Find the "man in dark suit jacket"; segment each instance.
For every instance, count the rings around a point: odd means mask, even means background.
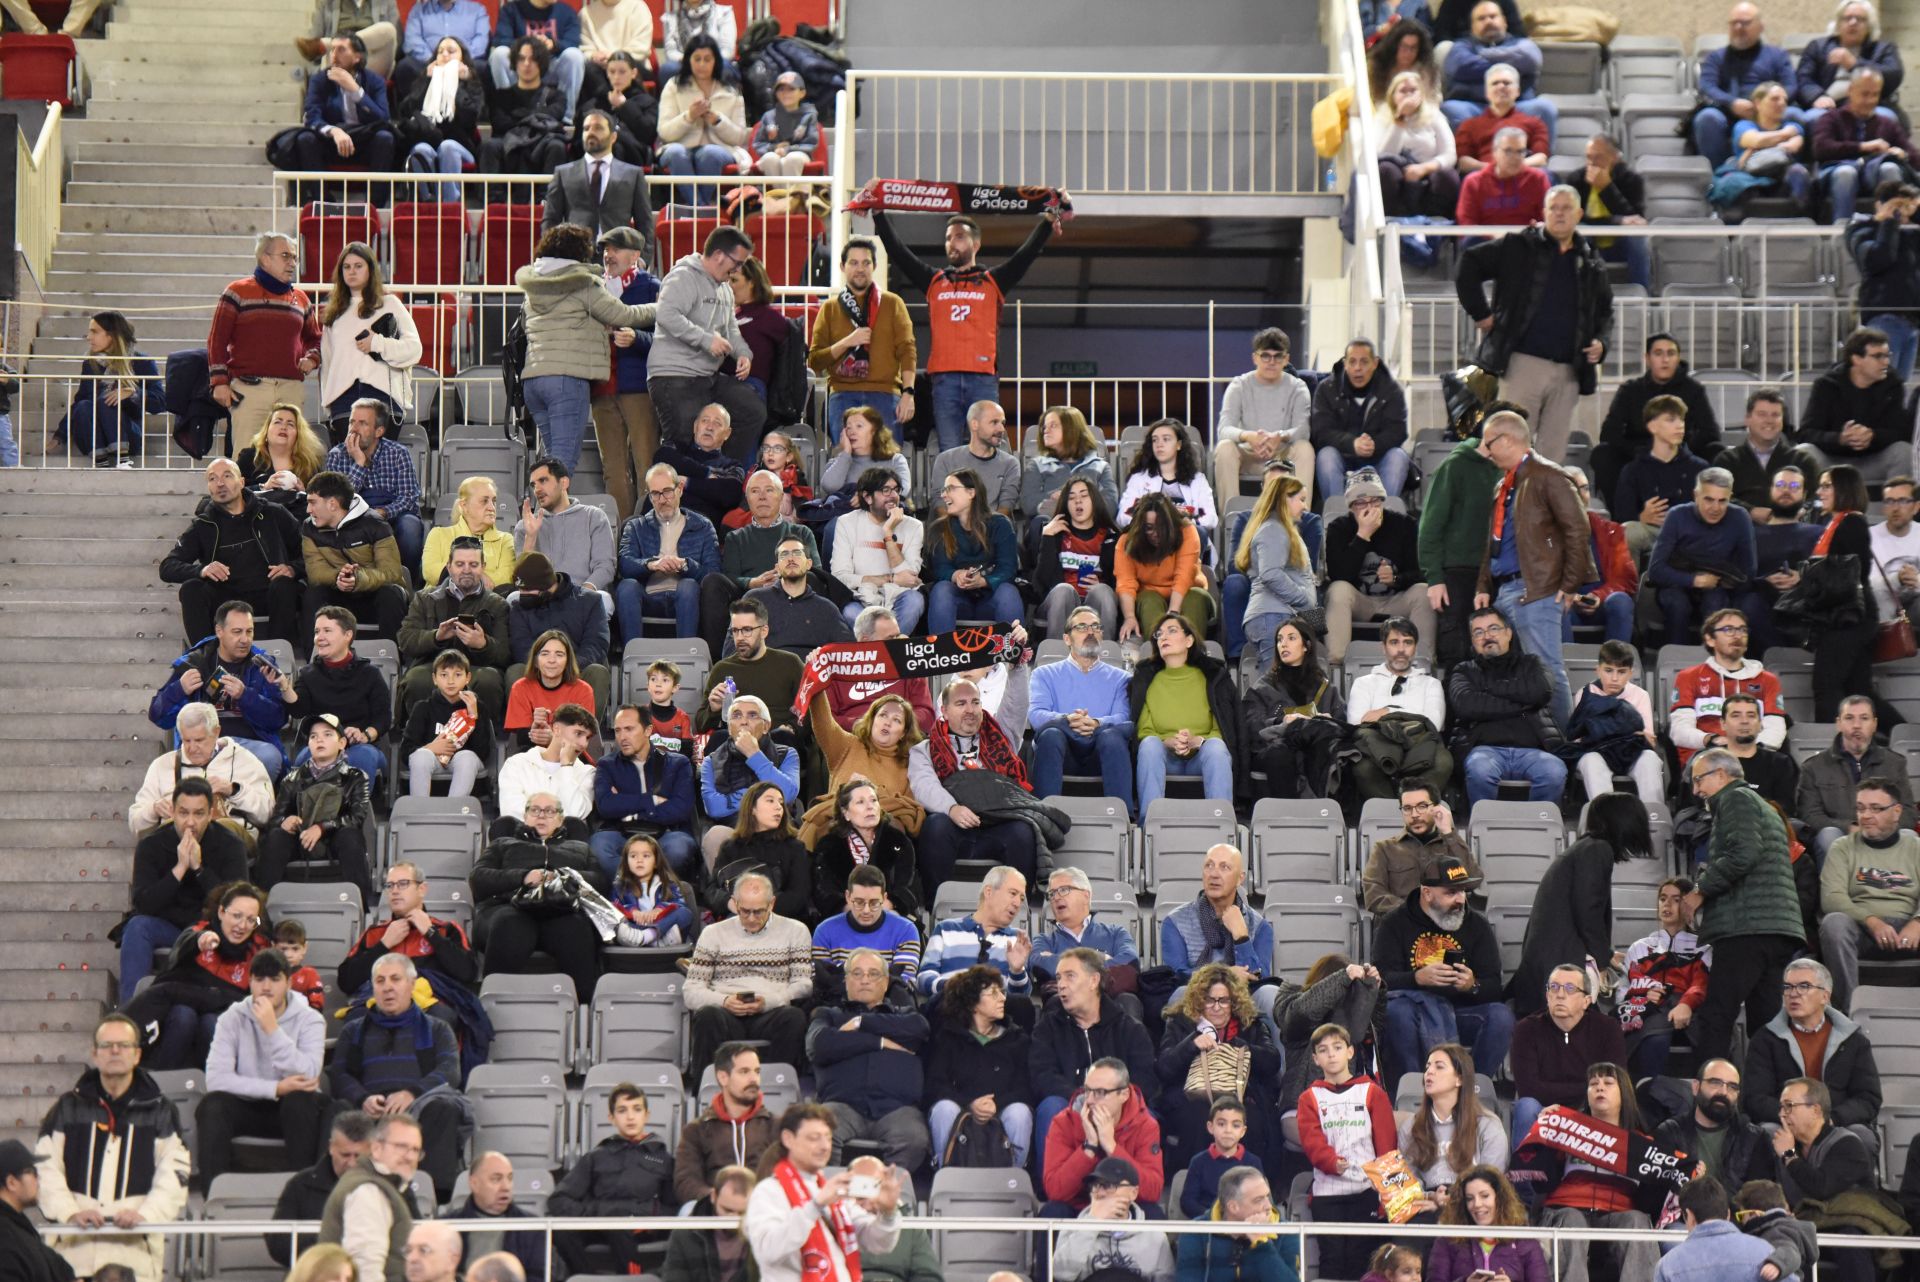
[[[585,156],[556,168],[544,199],[543,232],[568,223],[585,226],[597,237],[613,227],[633,226],[647,239],[645,263],[654,257],[654,223],[644,174],[639,168],[615,159],[612,153],[615,125],[605,111],[588,111],[581,126]]]
[[[1645,181],[1624,162],[1619,146],[1604,132],[1589,139],[1584,150],[1585,166],[1562,174],[1558,180],[1572,186],[1580,198],[1585,223],[1645,225]],[[1604,259],[1626,263],[1630,282],[1650,289],[1650,241],[1639,237],[1620,237],[1601,250]],[[1596,196],[1604,215],[1596,218],[1594,210]]]
[[[386,81],[367,66],[366,46],[358,35],[336,37],[331,43],[328,65],[310,76],[305,96],[303,129],[295,139],[297,162],[304,171],[331,169],[345,162],[377,172],[395,171],[396,137],[390,115]]]

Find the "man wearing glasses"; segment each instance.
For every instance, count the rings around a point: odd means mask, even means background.
[[[1873,1151],[1878,1152],[1876,1124],[1883,1100],[1882,1084],[1872,1044],[1862,1026],[1831,1004],[1834,977],[1824,964],[1805,957],[1787,966],[1782,983],[1783,1008],[1767,1025],[1751,1036],[1747,1053],[1745,1111],[1756,1124],[1777,1119],[1787,1090],[1785,1084],[1801,1074],[1816,1074],[1830,1095],[1823,1112],[1837,1126],[1854,1128]]]
[[[139,1028],[124,1014],[109,1014],[97,1025],[93,1036],[92,1065],[44,1116],[36,1143],[41,1213],[48,1223],[90,1229],[112,1226],[128,1230],[139,1224],[178,1220],[185,1207],[190,1159],[176,1107],[141,1064],[143,1039]],[[163,1275],[164,1241],[156,1237],[55,1237],[49,1242],[81,1278],[116,1264],[130,1268],[139,1282],[158,1282]]]
[[[1841,701],[1835,723],[1836,736],[1832,746],[1803,761],[1792,814],[1807,833],[1820,860],[1824,862],[1835,843],[1859,824],[1859,792],[1868,778],[1889,782],[1906,821],[1911,822],[1913,802],[1906,757],[1878,743],[1878,723],[1872,700],[1864,695],[1851,695]]]
[[[753,255],[754,241],[738,228],[722,225],[710,232],[700,254],[687,254],[675,263],[661,284],[653,343],[648,356],[648,390],[657,419],[662,442],[680,445],[690,442],[695,418],[704,405],[719,401],[732,417],[731,455],[743,462],[754,457],[767,422],[767,404],[744,382],[752,371],[750,350],[738,326],[729,278]],[[729,355],[735,361],[730,377],[722,368]]]
[[[1473,880],[1483,875],[1463,834],[1457,830],[1449,807],[1441,799],[1441,790],[1428,782],[1408,780],[1398,785],[1399,808],[1404,824],[1403,833],[1374,843],[1362,874],[1363,897],[1366,909],[1378,917],[1397,911],[1439,864],[1449,860],[1459,861]]]
[[[1869,579],[1878,607],[1878,618],[1891,619],[1909,609],[1920,595],[1920,526],[1914,519],[1920,508],[1920,487],[1910,475],[1891,478],[1883,487],[1882,496],[1885,520],[1870,529],[1870,547],[1878,569]]]
[[[733,652],[709,669],[706,697],[695,718],[694,730],[702,734],[725,726],[729,701],[740,695],[754,695],[764,703],[778,740],[789,747],[794,746],[795,722],[792,706],[798,690],[803,667],[801,659],[789,651],[769,648],[770,622],[766,603],[750,595],[732,603],[728,630]]]
[[[1824,1203],[1851,1190],[1871,1190],[1877,1186],[1874,1157],[1870,1149],[1852,1128],[1838,1126],[1831,1118],[1831,1094],[1823,1082],[1803,1076],[1792,1079],[1783,1090],[1777,1119],[1781,1128],[1773,1134],[1773,1149],[1781,1160],[1781,1185],[1790,1207],[1797,1212],[1804,1200],[1817,1199]],[[1867,1251],[1857,1249],[1834,1252],[1837,1274],[1845,1282],[1875,1278],[1876,1274]]]
[[[773,586],[779,577],[778,552],[783,540],[798,538],[810,566],[822,563],[814,536],[804,524],[784,519],[780,512],[786,492],[778,475],[763,468],[748,475],[743,489],[749,520],[729,533],[722,548],[720,573],[708,575],[701,583],[701,633],[715,656],[725,652],[723,619],[738,599],[755,589]],[[736,651],[741,643],[737,632],[733,635]]]
[[[1902,823],[1902,801],[1892,781],[1871,776],[1862,781],[1855,793],[1855,830],[1831,845],[1821,871],[1821,954],[1836,973],[1832,999],[1844,1010],[1858,981],[1858,960],[1862,948],[1881,958],[1920,958],[1920,837]]]
[[[1070,650],[1066,658],[1034,668],[1030,685],[1029,723],[1035,735],[1033,782],[1037,796],[1048,797],[1062,793],[1064,772],[1069,764],[1078,772],[1099,774],[1104,788],[1134,812],[1134,773],[1130,751],[1135,728],[1129,701],[1129,676],[1124,670],[1101,659],[1102,627],[1097,610],[1081,605],[1068,616],[1065,639]]]
[[[902,633],[914,634],[924,616],[926,603],[921,581],[923,522],[905,513],[901,483],[892,469],[869,466],[856,481],[852,510],[838,519],[832,531],[832,575],[855,597],[842,611],[848,625],[855,624],[865,608],[883,605],[892,611]]]
[[[1787,730],[1779,681],[1759,660],[1746,657],[1751,634],[1748,616],[1738,609],[1724,608],[1707,615],[1699,633],[1709,656],[1704,662],[1682,669],[1675,677],[1672,702],[1668,719],[1668,732],[1683,765],[1702,748],[1730,746],[1722,721],[1726,699],[1734,695],[1747,695],[1759,701],[1763,712],[1758,742],[1776,751],[1785,745]]]
[[[339,991],[352,998],[370,987],[374,966],[385,956],[396,954],[410,959],[438,994],[449,985],[472,986],[479,978],[479,965],[466,934],[457,922],[433,917],[424,909],[429,883],[417,864],[399,861],[388,870],[384,882],[389,918],[368,927],[338,968]]]
[[[1905,388],[1893,371],[1888,335],[1879,330],[1863,327],[1855,329],[1844,342],[1840,361],[1813,382],[1797,436],[1823,467],[1844,463],[1857,468],[1868,485],[1881,484],[1912,465],[1912,418],[1904,410]]]
[[[1502,778],[1527,781],[1531,800],[1557,802],[1564,791],[1568,767],[1551,749],[1558,737],[1551,719],[1554,689],[1547,661],[1516,646],[1514,632],[1498,609],[1477,608],[1467,621],[1475,657],[1455,665],[1448,677],[1448,699],[1455,721],[1455,747],[1467,749],[1464,766],[1469,803],[1494,798]]]
[[[683,506],[686,483],[673,466],[658,462],[644,473],[644,481],[651,509],[628,520],[621,529],[618,560],[619,581],[615,588],[616,607],[623,640],[642,637],[644,617],[672,617],[675,621],[675,636],[684,639],[699,635],[700,580],[720,569],[720,556],[716,528],[707,516]]]
[[[1625,1064],[1627,1055],[1622,1027],[1615,1017],[1594,1008],[1588,973],[1583,965],[1563,964],[1555,966],[1545,982],[1545,1008],[1523,1017],[1515,1026],[1510,1051],[1516,1098],[1512,1116],[1512,1141],[1517,1150],[1546,1106],[1555,1105],[1584,1112],[1587,1107],[1588,1066],[1599,1063]]]
[[[834,603],[813,589],[810,578],[814,563],[809,553],[809,542],[796,533],[781,538],[775,548],[775,579],[772,584],[749,591],[748,598],[759,602],[767,609],[769,629],[767,639],[772,646],[802,656],[823,645],[852,642],[851,626]]]
[[[1682,915],[1701,943],[1713,949],[1713,972],[1706,998],[1693,1020],[1691,1038],[1697,1055],[1707,1060],[1728,1054],[1735,1017],[1744,1004],[1749,1029],[1763,1027],[1781,1008],[1781,982],[1785,965],[1806,943],[1784,821],[1744,778],[1741,761],[1725,748],[1710,748],[1694,756],[1687,768],[1691,790],[1707,807],[1713,819],[1706,860],[1701,866],[1695,889],[1682,900]]]
[[[1727,1187],[1737,1189],[1751,1180],[1778,1180],[1777,1160],[1766,1134],[1745,1116],[1740,1106],[1742,1087],[1740,1071],[1727,1059],[1714,1059],[1701,1064],[1692,1085],[1693,1103],[1692,1111],[1664,1120],[1655,1131],[1656,1142],[1666,1148],[1696,1156],[1707,1165],[1707,1173]]]

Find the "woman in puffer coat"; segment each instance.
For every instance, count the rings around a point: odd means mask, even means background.
[[[591,391],[593,383],[605,381],[611,372],[609,332],[621,328],[654,329],[656,308],[653,304],[626,305],[610,292],[600,271],[590,263],[595,242],[589,229],[567,223],[545,233],[537,246],[534,261],[516,273],[516,284],[525,291],[527,352],[521,376],[524,399],[541,433],[541,452],[560,459],[570,469],[577,465],[583,438],[591,428]]]

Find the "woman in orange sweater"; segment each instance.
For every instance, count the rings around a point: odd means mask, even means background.
[[[1201,536],[1198,527],[1163,495],[1153,493],[1139,500],[1131,525],[1119,541],[1114,558],[1114,577],[1122,616],[1120,640],[1152,635],[1155,625],[1169,612],[1181,613],[1198,635],[1208,635],[1215,608],[1201,563]]]

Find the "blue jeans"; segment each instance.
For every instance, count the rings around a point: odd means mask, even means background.
[[[420,581],[420,565],[427,529],[426,523],[416,514],[403,514],[393,518],[390,523],[393,530],[400,558],[416,583]]]
[[[1542,1101],[1531,1097],[1522,1097],[1515,1100],[1511,1119],[1512,1133],[1510,1137],[1510,1148],[1517,1150],[1546,1106]]]
[[[939,449],[944,451],[962,445],[968,438],[966,419],[968,408],[977,401],[999,399],[999,379],[995,373],[943,372],[930,375],[932,407]],[[939,478],[932,483],[937,487],[945,478]]]
[[[1243,647],[1251,647],[1260,658],[1260,665],[1263,670],[1271,665],[1274,647],[1279,627],[1293,617],[1290,613],[1269,612],[1245,617],[1242,629]]]
[[[415,145],[407,157],[407,168],[412,172],[460,175],[467,165],[476,164],[476,158],[463,144],[452,140],[444,140],[436,147],[424,142]],[[444,202],[457,202],[462,197],[460,184],[447,183],[440,186],[440,199]],[[422,185],[421,190],[423,195],[432,188]]]
[[[1130,748],[1133,735],[1121,725],[1108,724],[1100,727],[1092,737],[1083,737],[1060,725],[1051,725],[1041,730],[1035,738],[1033,780],[1035,796],[1048,797],[1060,794],[1066,766],[1071,763],[1077,773],[1100,775],[1109,794],[1119,798],[1133,811],[1133,784]]]
[[[697,853],[697,845],[690,833],[680,830],[671,830],[657,834],[662,854],[676,874],[684,875],[692,866]],[[603,830],[592,833],[588,842],[603,874],[611,881],[615,879],[618,871],[621,853],[628,835],[616,830]]]
[[[1662,587],[1656,590],[1656,598],[1664,619],[1669,643],[1685,644],[1684,639],[1698,636],[1698,622],[1722,608],[1740,609],[1750,620],[1765,617],[1767,602],[1755,592],[1735,592],[1723,588],[1709,589]]]
[[[1527,604],[1521,604],[1526,591],[1523,579],[1515,577],[1499,589],[1494,605],[1506,618],[1526,652],[1540,658],[1545,664],[1553,683],[1553,715],[1556,723],[1564,732],[1571,713],[1571,692],[1561,650],[1565,611],[1554,597],[1548,596]]]
[[[583,440],[591,428],[591,385],[587,380],[565,375],[542,375],[524,380],[522,387],[527,408],[539,429],[541,452],[557,458],[571,470],[577,466]]]
[[[154,955],[157,950],[171,947],[182,932],[182,928],[162,918],[137,913],[127,920],[120,944],[119,979],[119,1002],[123,1006],[130,1001],[139,982],[154,972]]]
[[[1389,992],[1384,1053],[1387,1081],[1397,1083],[1405,1072],[1419,1072],[1433,1046],[1454,1041],[1469,1046],[1475,1065],[1487,1065],[1491,1075],[1506,1058],[1514,1027],[1513,1010],[1497,999],[1480,1005],[1460,1005],[1431,991],[1408,989]]]
[[[1860,191],[1872,192],[1882,178],[1897,176],[1898,168],[1894,162],[1880,157],[1866,157],[1825,166],[1819,168],[1819,182],[1827,193],[1832,205],[1832,222],[1845,223],[1852,219]]]
[[[828,399],[828,426],[833,445],[838,445],[841,426],[846,411],[859,406],[870,407],[879,413],[891,432],[897,427],[898,396],[888,393],[861,391],[831,392]]]
[[[1558,757],[1542,749],[1488,746],[1479,746],[1468,753],[1465,764],[1466,788],[1470,804],[1496,796],[1500,779],[1524,779],[1531,785],[1530,800],[1557,802],[1564,793],[1568,768]]]
[[[990,618],[1003,623],[1015,622],[1023,617],[1025,606],[1018,589],[1009,581],[990,591],[964,591],[955,587],[949,580],[933,584],[929,590],[925,615],[928,632],[936,635],[953,631],[957,619],[963,616],[970,618]]]
[[[1865,323],[1869,327],[1880,329],[1887,334],[1892,353],[1895,374],[1903,381],[1911,377],[1920,345],[1920,317],[1882,313],[1869,318]]]
[[[691,638],[699,635],[699,581],[692,578],[680,578],[672,593],[649,593],[641,580],[621,579],[613,589],[622,641],[630,641],[643,635],[643,617],[672,617],[675,621],[675,635],[680,638]]]
[[[659,154],[660,163],[674,176],[683,178],[697,176],[718,176],[725,166],[737,162],[732,149],[714,144],[705,144],[692,149],[677,143],[662,147]],[[703,184],[691,186],[691,200],[683,198],[689,189],[686,184],[670,186],[669,199],[672,203],[689,204],[704,208],[718,206],[718,185]]]
[[[1318,493],[1323,497],[1344,494],[1347,471],[1371,468],[1376,471],[1388,496],[1398,496],[1402,491],[1411,466],[1411,455],[1399,448],[1389,449],[1372,458],[1345,455],[1331,447],[1322,447],[1316,454],[1315,479]]]
[[[12,426],[10,414],[0,414],[0,467],[18,467],[20,462],[20,451]]]
[[[1137,787],[1138,791],[1138,813],[1144,815],[1152,803],[1165,796],[1167,776],[1202,777],[1203,793],[1208,799],[1231,801],[1233,796],[1234,762],[1222,738],[1201,739],[1199,750],[1191,756],[1183,759],[1175,757],[1158,737],[1149,736],[1138,741]]]
[[[894,613],[902,635],[913,635],[926,614],[927,606],[925,594],[918,590],[906,590],[897,595],[888,607]],[[857,599],[843,608],[842,615],[850,627],[854,627],[859,615],[867,608],[866,603]]]
[[[153,1071],[172,1071],[204,1066],[211,1046],[218,1014],[202,1013],[187,1005],[177,1004],[166,1009],[159,1021],[158,1036],[143,1058]]]
[[[1015,1166],[1025,1166],[1031,1153],[1035,1119],[1034,1110],[1022,1103],[1010,1103],[1000,1108],[996,1116],[1012,1148]],[[927,1115],[932,1142],[931,1152],[936,1167],[944,1153],[954,1128],[961,1115],[961,1105],[949,1100],[941,1100],[933,1103]]]
[[[1251,595],[1251,579],[1246,573],[1233,572],[1226,575],[1222,582],[1223,641],[1229,658],[1237,660],[1247,640],[1246,623],[1246,611]]]
[[[1615,592],[1603,598],[1597,611],[1588,612],[1570,609],[1563,614],[1562,641],[1572,642],[1574,623],[1590,624],[1597,621],[1604,629],[1605,639],[1631,642],[1634,628],[1636,603],[1632,596],[1622,592]]]
[[[1645,237],[1621,237],[1614,240],[1613,244],[1601,250],[1603,259],[1610,262],[1625,262],[1630,283],[1651,289],[1651,269],[1650,240]]]
[[[285,770],[286,759],[279,741],[234,738],[233,742],[249,751],[260,760],[269,778],[277,784]]]
[[[1718,107],[1708,106],[1697,112],[1692,121],[1692,131],[1697,153],[1709,161],[1716,170],[1732,156],[1733,119]],[[1799,124],[1810,132],[1811,120],[1803,108],[1788,106],[1786,120]]]
[[[1538,118],[1547,129],[1549,151],[1557,134],[1558,106],[1551,98],[1527,97],[1516,101],[1515,111]],[[1464,99],[1448,98],[1440,104],[1442,112],[1456,131],[1461,124],[1485,111],[1485,103]]]
[[[584,54],[577,48],[563,50],[553,58],[548,74],[564,95],[566,118],[569,123],[573,118],[584,75]],[[505,46],[492,48],[488,55],[488,63],[495,87],[504,90],[515,84],[515,76],[509,62],[509,49]]]
[[[348,763],[361,771],[371,782],[384,773],[386,762],[385,752],[376,744],[348,744],[345,753]],[[309,748],[302,746],[292,762],[296,768],[310,761],[311,753]]]

